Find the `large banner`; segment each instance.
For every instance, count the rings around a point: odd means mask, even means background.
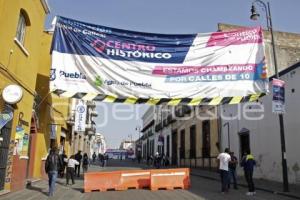
[[[171,105],[182,103],[193,105],[208,103],[214,105],[221,103],[237,103],[244,101],[256,100],[260,95],[268,92],[268,82],[263,43],[262,31],[261,27],[245,28],[224,32],[205,33],[181,35],[172,35],[145,33],[116,29],[82,22],[58,16],[52,46],[52,65],[50,79],[51,90],[63,96],[82,98],[86,100],[99,100],[113,102],[138,103],[148,103],[152,104],[167,103]]]

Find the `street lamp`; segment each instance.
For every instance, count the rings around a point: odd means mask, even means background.
[[[251,13],[250,19],[255,20],[256,20],[260,17],[259,13],[256,12],[255,3],[261,6],[264,10],[266,14],[267,26],[269,32],[270,30],[271,36],[272,47],[273,53],[274,64],[275,70],[275,76],[278,80],[279,78],[279,74],[277,65],[277,61],[275,45],[274,37],[273,32],[272,22],[270,8],[270,4],[271,3],[267,2],[267,6],[263,1],[259,0],[255,0],[252,4]],[[287,169],[286,150],[285,142],[284,123],[283,114],[279,112],[280,135],[281,137],[281,154],[282,158],[283,184],[283,191],[285,192],[289,192],[289,188],[288,177]]]

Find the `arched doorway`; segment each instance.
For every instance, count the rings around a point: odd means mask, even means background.
[[[246,128],[242,128],[238,133],[240,141],[240,155],[242,158],[243,153],[249,150],[251,150],[250,147],[250,138],[249,133],[250,135],[250,130]]]

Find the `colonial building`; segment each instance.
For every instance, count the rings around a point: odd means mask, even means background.
[[[90,156],[91,148],[93,148],[91,144],[92,140],[92,137],[95,136],[96,130],[96,124],[93,118],[98,116],[98,114],[96,110],[95,111],[96,106],[95,102],[91,101],[87,101],[83,103],[86,104],[87,109],[86,113],[85,130],[86,131],[76,131],[75,128],[76,107],[80,100],[76,99],[72,99],[72,102],[70,108],[68,124],[72,127],[72,134],[71,132],[72,138],[72,142],[71,140],[72,148],[72,154],[76,154],[79,151],[86,153]]]
[[[150,106],[146,111],[142,117],[143,124],[141,132],[142,132],[141,140],[140,141],[142,148],[142,156],[145,160],[146,159],[152,155],[153,157],[154,153],[154,146],[155,142],[154,135],[154,124],[155,120],[154,117],[155,112],[155,108],[154,106]]]
[[[270,93],[263,97],[253,104],[228,105],[220,107],[220,113],[222,121],[220,128],[222,129],[221,140],[221,149],[228,147],[235,152],[238,158],[241,158],[243,152],[250,148],[257,161],[257,167],[254,174],[256,177],[278,181],[282,181],[281,146],[280,131],[278,115],[272,112],[272,88],[270,83]],[[278,66],[280,73],[280,79],[285,81],[285,106],[286,112],[284,115],[284,126],[286,142],[286,154],[288,169],[289,181],[292,183],[300,183],[299,167],[300,161],[298,154],[296,152],[300,151],[298,143],[299,139],[298,128],[300,113],[298,104],[299,100],[300,68],[300,34],[280,32],[274,32],[276,45],[275,46],[277,53]],[[273,62],[270,35],[269,31],[264,31],[265,50],[270,76],[270,82],[274,77],[274,66]],[[220,24],[218,29],[223,30],[234,28],[237,26]],[[239,172],[242,176],[243,170],[239,169]]]
[[[222,147],[228,147],[230,143],[230,149],[235,152],[238,158],[241,158],[243,152],[250,149],[257,161],[257,166],[254,174],[257,178],[261,178],[278,181],[282,181],[281,148],[281,143],[279,121],[278,115],[272,112],[272,93],[260,99],[254,104],[242,104],[238,106],[224,106],[221,108],[223,117],[222,123],[227,125],[222,127]],[[299,91],[300,79],[300,62],[299,62],[280,72],[280,79],[286,81],[285,92],[285,105],[284,124],[286,147],[286,154],[288,169],[289,181],[292,183],[300,183],[300,159],[297,153],[300,151],[299,143],[300,139],[299,130],[300,108],[298,104],[300,97]],[[243,172],[240,168],[239,172],[242,176]],[[232,118],[238,118],[238,120],[229,120]],[[270,88],[272,87],[270,83]]]
[[[143,135],[141,138],[142,142],[142,155],[144,159],[152,155],[156,152],[158,152],[162,155],[167,155],[173,165],[197,167],[216,167],[217,163],[216,158],[219,152],[219,136],[217,115],[209,116],[206,112],[217,112],[217,107],[209,107],[197,106],[193,107],[185,106],[173,106],[163,105],[161,106],[151,107],[147,110],[142,118],[144,128],[142,129]]]
[[[46,67],[49,71],[50,65],[42,66],[41,60],[44,52],[49,52],[49,48],[45,49],[42,44],[46,36],[44,32],[44,24],[45,16],[50,12],[48,4],[45,0],[25,1],[18,0],[12,1],[0,0],[0,44],[1,42],[0,51],[0,83],[1,93],[10,97],[20,101],[11,102],[7,99],[0,98],[0,112],[3,114],[12,113],[13,117],[1,130],[1,134],[2,141],[0,145],[0,191],[14,191],[24,188],[26,183],[26,179],[36,176],[41,176],[41,173],[36,171],[39,167],[35,168],[35,165],[41,165],[42,161],[41,159],[43,152],[35,151],[36,146],[34,141],[42,135],[32,136],[38,132],[38,114],[34,107],[38,105],[35,100],[42,97],[36,92],[36,84],[40,67]],[[8,90],[3,93],[4,89],[8,86],[13,84],[18,86],[13,86],[15,91],[20,91],[17,93],[12,93]]]

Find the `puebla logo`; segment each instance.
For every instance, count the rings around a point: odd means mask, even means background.
[[[50,81],[54,81],[56,78],[56,69],[50,69]]]
[[[85,107],[83,106],[78,106],[77,109],[78,113],[84,113],[85,111]]]

